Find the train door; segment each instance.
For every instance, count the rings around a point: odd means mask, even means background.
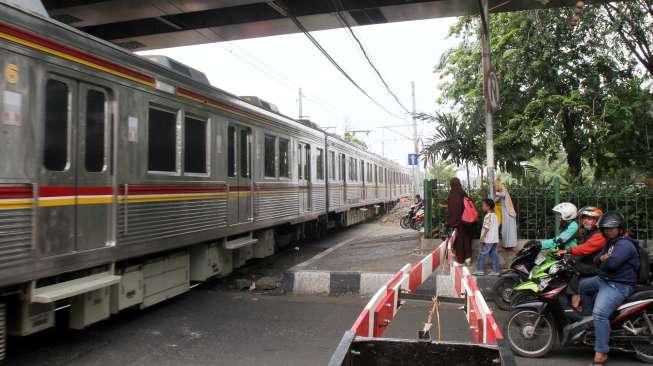
[[[366,168],[366,164],[361,158],[360,163],[360,173],[361,191],[360,189],[361,195],[361,200],[362,202],[366,201],[367,195],[366,172],[367,174]]]
[[[227,183],[229,187],[228,209],[229,215],[229,223],[232,225],[251,222],[253,218],[252,211],[252,157],[252,132],[250,128],[236,124],[230,123],[227,128],[227,163],[228,167],[227,176]]]
[[[111,237],[110,231],[113,205],[112,174],[111,157],[112,131],[110,103],[110,94],[106,89],[80,82],[78,103],[79,109],[77,129],[76,183],[77,189],[76,202],[76,214],[77,234],[76,249],[79,251],[99,248],[107,245]]]
[[[300,212],[311,212],[311,145],[303,143],[298,143],[297,153],[298,151],[299,177],[299,190]]]
[[[41,254],[46,255],[54,255],[103,247],[109,244],[112,195],[109,146],[111,138],[109,95],[105,89],[51,74],[45,81],[44,91],[42,165],[39,180],[38,222],[43,223],[37,227]]]
[[[379,168],[375,163],[374,168],[374,198],[377,199],[379,198],[379,183],[378,178],[379,178],[378,174]]]
[[[340,175],[342,183],[341,190],[341,202],[343,205],[347,203],[347,181],[346,174],[347,176],[346,163],[346,159],[345,154],[340,154]]]

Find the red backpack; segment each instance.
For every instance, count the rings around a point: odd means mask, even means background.
[[[463,222],[469,224],[477,222],[479,218],[478,212],[474,203],[469,197],[465,196],[463,201],[464,203],[464,207],[461,219]]]

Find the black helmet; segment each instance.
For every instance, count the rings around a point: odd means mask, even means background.
[[[600,218],[598,222],[598,226],[600,229],[609,228],[618,228],[623,229],[625,225],[625,221],[624,216],[620,213],[615,211],[611,211],[606,213]]]

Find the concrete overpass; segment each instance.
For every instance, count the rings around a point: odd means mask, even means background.
[[[288,15],[296,16],[309,31],[329,29],[343,27],[342,21],[334,15],[335,11],[341,11],[351,25],[365,25],[454,16],[477,13],[479,8],[478,0],[281,0],[271,1],[249,0],[42,0],[43,5],[51,17],[94,35],[135,51],[295,33],[299,31]],[[577,0],[489,0],[493,12],[526,10],[548,6],[574,6]]]

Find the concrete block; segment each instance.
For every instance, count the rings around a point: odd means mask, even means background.
[[[360,289],[361,276],[360,272],[331,272],[330,279],[329,295],[351,294],[355,294],[359,293]]]
[[[455,290],[453,279],[452,275],[436,275],[436,282],[437,292],[439,296],[444,297],[448,297],[457,298],[458,296]]]
[[[293,292],[297,294],[329,294],[330,288],[330,272],[312,271],[298,271],[300,272],[295,272],[294,277]]]
[[[360,280],[360,295],[373,295],[380,287],[384,285],[392,278],[393,274],[379,273],[361,273]]]

